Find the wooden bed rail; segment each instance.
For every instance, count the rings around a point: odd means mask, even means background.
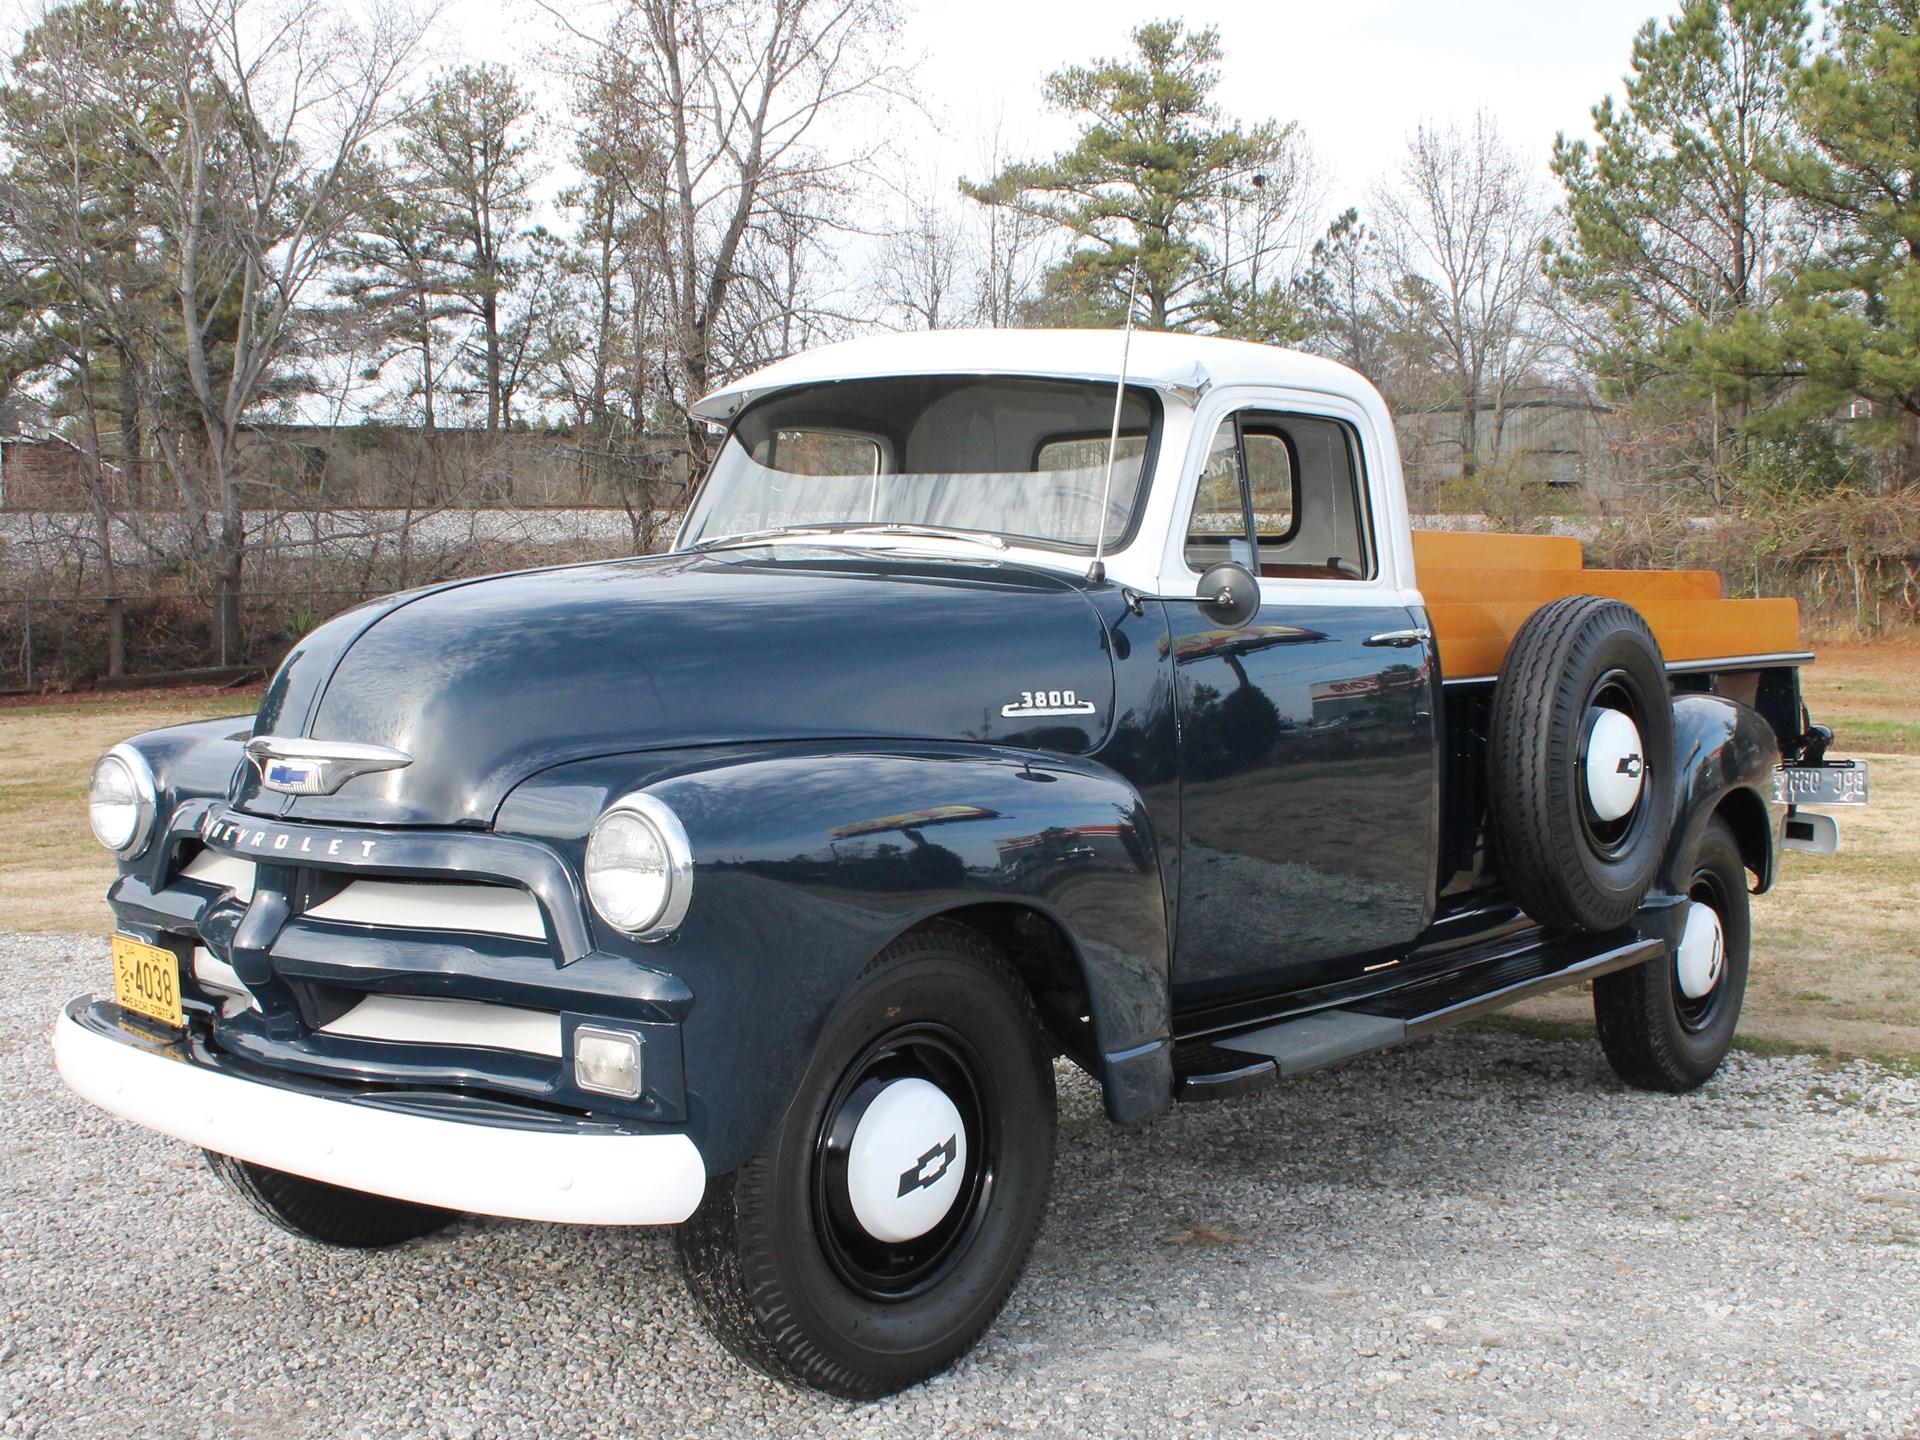
[[[1584,569],[1580,542],[1570,537],[1416,530],[1413,535],[1417,582],[1427,604],[1444,678],[1454,680],[1496,676],[1514,634],[1538,606],[1567,595],[1590,594],[1619,599],[1635,607],[1648,621],[1669,664],[1794,654],[1800,651],[1797,601],[1790,599],[1722,599],[1720,577],[1712,571],[1635,571]]]

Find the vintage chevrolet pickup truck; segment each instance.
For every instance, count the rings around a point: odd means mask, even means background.
[[[1732,1040],[1749,968],[1748,894],[1771,883],[1781,845],[1832,851],[1835,823],[1814,807],[1865,800],[1865,767],[1834,759],[1800,703],[1798,621],[1791,601],[1721,599],[1714,575],[1587,571],[1573,539],[1413,532],[1388,410],[1364,379],[1328,361],[1248,344],[1161,334],[949,332],[847,342],[774,364],[700,402],[724,438],[670,553],[454,582],[362,605],[307,635],[279,667],[255,720],[184,724],[113,747],[92,779],[92,827],[117,860],[112,994],[72,1000],[54,1025],[57,1066],[79,1095],[205,1151],[215,1173],[270,1220],[322,1243],[379,1247],[427,1234],[462,1213],[605,1225],[674,1225],[683,1274],[720,1339],[765,1372],[850,1398],[892,1393],[955,1362],[993,1321],[1024,1266],[1048,1202],[1058,1056],[1091,1074],[1115,1123],[1132,1124],[1418,1037],[1555,987],[1591,983],[1603,1050],[1626,1084],[1679,1092],[1709,1079]]]

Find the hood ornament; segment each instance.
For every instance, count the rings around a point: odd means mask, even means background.
[[[316,740],[297,737],[257,736],[247,742],[245,752],[259,771],[264,789],[292,795],[330,795],[358,775],[402,768],[414,763],[411,756],[392,748],[352,742]]]

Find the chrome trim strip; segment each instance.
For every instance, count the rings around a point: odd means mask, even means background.
[[[1690,673],[1709,671],[1775,667],[1812,663],[1816,657],[1812,652],[1777,652],[1769,654],[1746,655],[1673,662],[1669,662],[1666,667],[1670,673]]]
[[[1763,668],[1774,668],[1812,663],[1817,658],[1813,652],[1775,652],[1668,662],[1665,667],[1669,673],[1692,673]],[[1496,673],[1468,676],[1444,676],[1442,686],[1491,683],[1497,679]]]

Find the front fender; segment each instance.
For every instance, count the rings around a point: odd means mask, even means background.
[[[1690,888],[1693,855],[1702,834],[1716,814],[1724,812],[1735,833],[1748,867],[1756,876],[1755,892],[1763,891],[1771,882],[1784,808],[1772,805],[1772,773],[1780,761],[1778,741],[1772,726],[1754,710],[1732,699],[1712,694],[1682,694],[1674,699],[1676,776],[1674,819],[1655,890],[1670,896],[1684,896]]]
[[[1015,904],[1047,918],[1067,937],[1084,984],[1107,1108],[1117,1121],[1136,1121],[1166,1108],[1172,1091],[1166,906],[1150,820],[1135,788],[1101,765],[1082,759],[995,748],[933,744],[887,748],[809,745],[663,759],[659,754],[561,767],[509,796],[495,828],[510,831],[541,818],[551,828],[553,802],[566,795],[599,806],[627,788],[642,788],[672,806],[686,828],[696,862],[692,905],[670,940],[648,946],[619,937],[596,919],[596,942],[677,974],[695,993],[684,1036],[689,1118],[715,1173],[734,1168],[755,1153],[786,1107],[837,998],[889,941],[928,918],[983,903]]]
[[[252,732],[254,716],[243,715],[186,723],[144,733],[127,742],[141,753],[154,773],[157,792],[155,835],[164,836],[170,817],[186,801],[224,798],[230,793],[235,773],[245,759],[244,744]],[[166,857],[160,844],[153,844],[131,861],[120,863],[121,874],[139,874],[156,886],[163,882]]]

